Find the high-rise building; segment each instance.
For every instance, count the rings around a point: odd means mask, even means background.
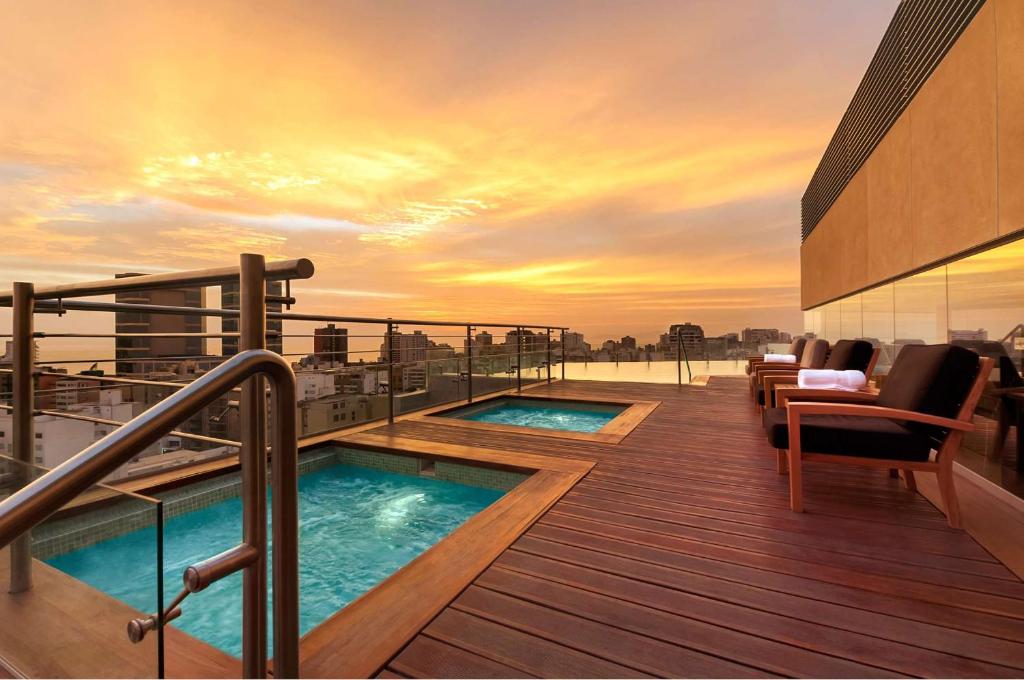
[[[412,333],[393,332],[391,340],[392,344],[392,362],[397,363],[423,361],[427,360],[428,336],[421,331],[417,330]],[[381,361],[388,361],[386,342],[381,344],[380,353]]]
[[[760,345],[781,342],[779,329],[773,328],[751,328],[747,327],[742,332],[742,343],[750,345]]]
[[[344,328],[338,328],[333,323],[314,330],[314,355],[319,363],[345,365],[348,360],[348,330]]]
[[[489,348],[493,346],[493,335],[487,331],[483,331],[476,334],[471,342],[471,346],[475,349],[477,354],[485,352]],[[464,349],[469,346],[470,342],[464,340]]]
[[[568,354],[589,352],[591,348],[588,343],[585,342],[584,335],[578,332],[570,332],[566,331],[564,335],[565,350]]]
[[[688,349],[691,347],[698,347],[702,346],[705,336],[702,326],[688,322],[681,324],[672,324],[669,329],[670,343],[675,343],[677,338],[681,339]]]
[[[283,352],[283,339],[281,335],[283,328],[283,320],[267,318],[266,323],[268,334],[266,348],[279,354]],[[221,284],[221,305],[223,309],[235,310],[239,309],[239,283],[233,282]],[[222,339],[222,355],[229,356],[237,354],[239,345],[237,336]],[[238,333],[239,324],[238,317],[224,317],[221,324],[222,331],[226,333]],[[266,281],[266,294],[281,297],[283,288],[281,281]],[[283,309],[280,302],[270,302],[266,306],[268,312],[279,312]]]
[[[621,338],[620,343],[620,347],[625,350],[637,350],[637,342],[635,338],[627,335]]]
[[[116,337],[115,342],[116,372],[123,375],[144,375],[155,370],[160,370],[162,365],[177,365],[186,357],[201,357],[206,355],[206,338],[187,337]],[[206,318],[198,314],[153,314],[144,312],[118,311],[115,315],[115,328],[117,333],[204,333],[206,329]],[[115,302],[124,303],[200,308],[205,306],[205,288],[172,288],[141,291],[124,291],[115,294]],[[116,274],[116,278],[141,275],[137,273]]]

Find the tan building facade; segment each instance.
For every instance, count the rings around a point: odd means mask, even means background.
[[[801,246],[802,306],[805,310],[914,273],[1021,235],[1024,228],[1024,3],[1019,0],[986,0],[862,166],[806,238]]]

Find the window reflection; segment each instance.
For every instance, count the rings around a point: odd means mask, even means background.
[[[946,267],[940,267],[895,282],[895,342],[898,348],[908,344],[928,344],[943,343],[947,341],[947,298]]]
[[[865,292],[861,296],[863,327],[863,337],[871,342],[875,346],[880,348],[880,352],[876,367],[876,373],[882,374],[887,373],[895,357],[895,324],[894,287],[891,283]]]
[[[840,328],[839,339],[858,339],[863,337],[862,296],[858,294],[843,299],[838,302],[840,313]]]

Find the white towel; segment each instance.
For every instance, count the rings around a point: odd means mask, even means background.
[[[799,388],[822,389],[833,389],[845,391],[857,391],[866,387],[867,380],[865,375],[862,371],[852,370],[801,369],[798,373],[798,384]]]
[[[789,354],[773,354],[769,353],[764,355],[764,362],[781,363],[796,363],[797,359],[795,355]]]

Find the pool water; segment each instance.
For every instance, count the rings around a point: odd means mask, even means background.
[[[504,492],[438,480],[339,464],[300,476],[300,629],[304,634],[435,544],[472,516],[502,496]],[[152,526],[47,560],[51,565],[147,613],[155,608],[156,579],[154,531]],[[164,598],[168,603],[181,588],[183,571],[187,566],[236,545],[241,540],[241,499],[236,497],[166,520],[164,528]],[[184,600],[182,615],[173,625],[233,655],[241,655],[241,573],[237,573]]]
[[[568,431],[592,433],[597,432],[622,412],[626,408],[611,405],[579,403],[512,398],[498,400],[491,404],[454,411],[448,416],[470,421]]]

